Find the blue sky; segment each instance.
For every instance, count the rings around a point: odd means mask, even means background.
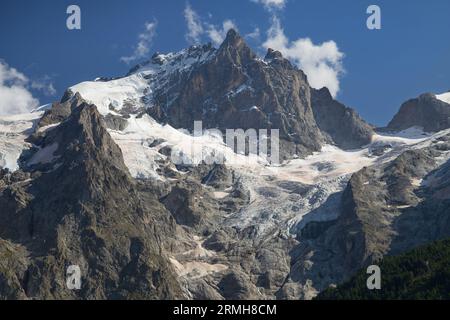
[[[368,121],[377,125],[385,125],[405,100],[425,92],[441,93],[450,90],[450,0],[413,1],[317,0],[287,0],[284,7],[269,9],[255,0],[232,0],[228,1],[190,0],[189,4],[199,20],[204,32],[197,35],[203,43],[210,41],[208,29],[220,30],[224,21],[230,20],[242,35],[254,34],[257,28],[260,32],[259,37],[247,37],[249,43],[258,53],[265,54],[264,44],[267,40],[267,32],[273,25],[275,15],[291,50],[295,40],[309,38],[321,53],[321,43],[335,42],[338,52],[343,54],[335,68],[342,67],[346,71],[339,76],[338,100],[354,108]],[[58,100],[68,86],[100,76],[117,76],[125,74],[134,63],[127,64],[120,58],[131,56],[139,41],[138,36],[145,33],[145,23],[157,22],[151,40],[145,43],[151,55],[154,51],[165,52],[179,50],[189,45],[186,36],[188,29],[185,17],[186,0],[131,0],[69,0],[1,0],[0,5],[0,59],[11,68],[15,68],[28,79],[23,85],[42,103]],[[382,19],[382,30],[371,30],[366,29],[366,9],[371,3],[381,7]],[[82,29],[69,31],[66,27],[66,8],[71,4],[77,4],[81,9]],[[51,84],[55,90],[49,90]]]

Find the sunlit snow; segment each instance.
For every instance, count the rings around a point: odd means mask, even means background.
[[[442,94],[436,95],[436,98],[440,100],[449,104],[450,104],[450,92],[446,92],[448,93],[444,93]]]
[[[23,150],[28,148],[31,146],[25,140],[31,133],[34,126],[42,116],[46,107],[49,106],[44,106],[37,111],[33,111],[29,113],[9,116],[0,116],[0,167],[9,169],[11,171],[17,170],[19,166],[18,160]]]

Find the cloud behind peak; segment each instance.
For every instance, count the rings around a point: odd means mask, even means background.
[[[312,87],[317,88],[327,87],[334,98],[338,93],[340,89],[340,76],[344,73],[343,62],[344,55],[339,49],[337,45],[334,41],[327,41],[320,44],[314,44],[310,38],[302,38],[292,41],[286,36],[279,20],[277,17],[273,17],[271,26],[267,33],[267,38],[263,45],[265,49],[271,48],[280,51],[286,58],[290,60],[303,70],[308,77],[308,81]]]

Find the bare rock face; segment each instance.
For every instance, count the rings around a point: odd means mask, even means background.
[[[3,299],[13,300],[24,299],[28,298],[22,285],[22,280],[26,273],[26,267],[28,264],[28,252],[23,246],[15,244],[5,240],[0,239],[0,292]]]
[[[367,156],[374,159],[374,164],[353,174],[347,173],[315,182],[299,182],[279,174],[258,177],[259,172],[225,165],[180,166],[170,162],[172,146],[161,136],[140,141],[159,157],[158,178],[132,178],[124,162],[122,151],[107,132],[125,130],[131,116],[144,116],[143,109],[160,122],[166,122],[178,128],[192,129],[195,120],[203,120],[203,128],[236,129],[280,129],[282,157],[305,156],[329,143],[344,149],[358,148],[370,142],[373,131],[354,111],[333,99],[326,88],[316,90],[310,87],[305,74],[284,58],[280,52],[269,49],[264,59],[258,58],[235,31],[231,30],[218,50],[210,46],[192,47],[179,54],[153,56],[152,63],[164,67],[144,74],[149,86],[144,94],[113,114],[102,116],[78,94],[67,91],[62,100],[45,113],[28,141],[34,145],[20,157],[20,169],[14,172],[0,168],[0,299],[310,299],[331,284],[342,282],[360,268],[389,254],[395,254],[432,240],[450,236],[450,164],[441,159],[449,159],[450,137],[446,131],[420,146],[392,146],[385,142],[367,149]],[[82,273],[82,290],[69,290],[66,286],[66,270],[69,265],[78,265]],[[315,166],[326,173],[335,163],[318,161]],[[404,125],[417,124],[418,113],[413,110]],[[432,97],[423,97],[428,101],[437,100]],[[434,122],[422,119],[428,125]]]
[[[217,189],[225,189],[233,184],[233,174],[228,170],[226,166],[222,164],[215,164],[205,177],[204,176],[201,182],[206,185],[211,186]]]
[[[379,259],[384,255],[406,251],[421,244],[439,239],[450,235],[450,225],[447,220],[449,216],[443,211],[448,210],[448,197],[437,198],[433,195],[443,187],[439,183],[433,184],[421,183],[425,180],[432,179],[439,172],[444,172],[448,166],[448,163],[440,164],[438,160],[442,153],[433,146],[420,150],[410,150],[405,152],[393,161],[379,169],[375,168],[367,168],[354,175],[350,181],[343,198],[342,221],[344,221],[348,214],[355,214],[356,219],[359,223],[364,240],[363,245],[364,250],[360,252],[359,260],[363,265]],[[424,237],[419,237],[417,233],[420,228]],[[350,230],[347,226],[343,225],[341,230]],[[432,221],[441,220],[438,224],[432,223]],[[442,208],[437,211],[434,206]],[[417,223],[422,219],[423,223]]]
[[[242,38],[234,30],[230,30],[220,48],[213,52],[208,60],[195,68],[189,74],[180,74],[178,78],[171,79],[171,84],[158,94],[156,92],[156,106],[149,110],[150,115],[161,121],[165,121],[177,128],[193,129],[194,121],[203,121],[203,128],[234,129],[280,129],[280,139],[289,145],[292,153],[305,154],[319,150],[323,139],[320,131],[315,122],[311,107],[310,90],[305,74],[280,56],[275,56],[271,50],[265,60],[258,59]]]
[[[315,288],[320,291],[332,284],[336,284],[346,280],[358,270],[378,261],[386,255],[393,255],[402,253],[423,244],[433,241],[450,237],[450,213],[448,162],[441,162],[450,149],[450,136],[445,134],[425,148],[408,150],[386,163],[364,168],[352,176],[341,198],[339,216],[335,221],[309,223],[298,238],[301,243],[292,250],[292,267],[287,283],[298,290],[303,289],[308,286],[308,281],[312,282]],[[282,288],[280,292],[286,292],[289,288]]]
[[[64,120],[69,117],[72,111],[83,102],[83,100],[79,93],[74,94],[69,89],[64,95],[60,102],[53,103],[51,108],[45,112],[41,119],[39,120],[38,127],[39,128],[58,123]]]
[[[388,129],[395,130],[403,130],[415,126],[422,127],[425,132],[437,132],[445,129],[450,128],[450,105],[436,98],[436,96],[432,94],[423,94],[417,98],[409,100],[402,105],[399,111],[388,125]]]
[[[173,187],[170,193],[162,199],[162,202],[174,218],[179,225],[195,228],[202,228],[207,231],[207,227],[213,224],[214,219],[214,215],[218,210],[218,206],[210,198],[208,202],[208,195],[202,190],[200,185],[192,182],[191,183],[187,182]]]
[[[236,272],[231,272],[224,277],[219,284],[219,287],[224,297],[228,300],[245,300],[254,299],[258,297],[257,287],[251,283],[243,274]]]
[[[371,142],[371,138],[374,133],[373,128],[362,119],[353,109],[349,108],[333,99],[327,87],[319,90],[311,89],[312,103],[312,108],[316,122],[322,133],[338,146],[343,149],[355,149],[368,144]]]
[[[155,196],[142,190],[133,181],[124,165],[121,151],[108,134],[104,123],[95,106],[82,103],[73,109],[67,120],[42,138],[39,147],[52,153],[51,157],[39,158],[43,161],[29,166],[32,178],[8,185],[2,191],[0,198],[0,239],[0,256],[13,252],[13,259],[0,259],[0,297],[5,298],[62,299],[170,299],[183,297],[173,270],[164,253],[164,246],[171,243],[164,240],[166,235],[172,234],[175,226],[168,213]],[[70,265],[77,265],[81,268],[83,285],[81,291],[69,290],[66,286],[66,268]]]
[[[258,58],[235,30],[230,30],[224,42],[217,50],[208,46],[190,48],[192,56],[208,55],[207,59],[188,72],[178,72],[168,80],[169,85],[163,87],[152,96],[153,107],[148,110],[149,114],[156,119],[168,123],[177,128],[193,129],[194,121],[203,121],[203,128],[218,128],[223,132],[227,129],[280,129],[280,150],[283,159],[290,158],[294,155],[304,156],[320,149],[324,142],[334,143],[344,148],[355,148],[368,143],[373,133],[371,127],[367,124],[351,109],[332,99],[327,88],[317,90],[310,88],[306,75],[282,56],[280,52],[269,49],[264,59]]]

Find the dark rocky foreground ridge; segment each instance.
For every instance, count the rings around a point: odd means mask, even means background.
[[[66,121],[40,141],[41,151],[52,145],[58,145],[54,154],[58,159],[58,164],[52,168],[36,168],[11,174],[2,170],[1,181],[8,186],[2,188],[0,199],[1,214],[0,233],[1,242],[0,249],[0,297],[8,299],[70,299],[74,298],[93,299],[172,299],[184,297],[165,254],[163,246],[170,245],[168,238],[175,230],[175,224],[156,196],[157,192],[145,191],[130,176],[123,162],[122,152],[107,133],[104,123],[95,106],[81,102],[72,112]],[[66,288],[66,267],[75,263],[88,273],[83,276],[83,286],[81,291],[71,291]]]
[[[45,112],[28,138],[33,147],[21,154],[21,169],[14,172],[0,169],[0,299],[310,299],[329,286],[347,280],[361,268],[388,255],[395,255],[429,242],[450,236],[450,176],[449,172],[450,133],[443,131],[424,142],[413,145],[377,145],[377,155],[371,165],[351,174],[317,183],[306,183],[274,174],[266,177],[241,172],[226,165],[201,165],[193,167],[176,167],[168,158],[157,165],[164,180],[140,179],[132,177],[124,161],[124,153],[111,135],[111,131],[120,132],[126,128],[130,112],[102,115],[78,93],[68,91],[61,101]],[[194,120],[203,120],[205,128],[280,128],[286,159],[294,154],[307,155],[329,143],[348,150],[370,144],[373,131],[355,112],[333,99],[326,88],[318,90],[309,87],[306,76],[276,51],[270,50],[264,60],[258,59],[237,33],[231,30],[221,48],[201,47],[202,51],[211,51],[211,58],[187,72],[177,72],[154,94],[153,107],[131,115],[141,117],[145,111],[161,122],[190,130]],[[82,290],[69,290],[66,286],[66,267],[78,264],[82,271]],[[334,168],[332,163],[317,163],[317,170],[325,172]],[[171,146],[164,146],[158,153],[168,153]],[[304,220],[297,224],[294,219],[301,214]],[[408,124],[416,125],[425,114]],[[316,214],[329,217],[317,219]]]

